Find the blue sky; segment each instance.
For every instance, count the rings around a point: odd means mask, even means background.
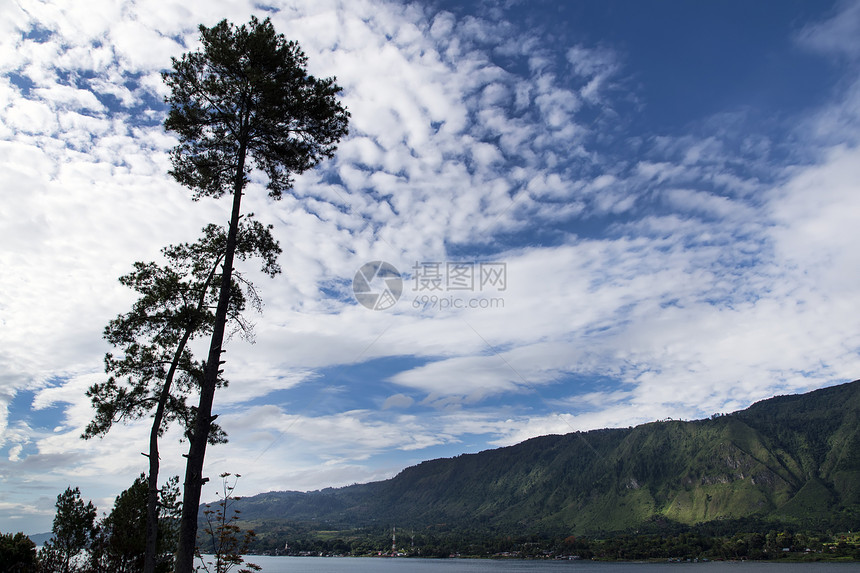
[[[335,158],[297,178],[294,193],[275,204],[267,199],[260,176],[254,176],[245,203],[281,240],[283,274],[274,279],[254,276],[265,302],[253,345],[237,337],[229,343],[225,367],[230,386],[217,394],[215,408],[231,442],[208,450],[207,473],[241,472],[240,495],[272,490],[309,490],[386,478],[419,461],[517,443],[535,435],[631,425],[668,417],[693,419],[735,410],[776,394],[802,392],[859,378],[860,340],[856,317],[860,302],[860,192],[860,3],[810,1],[400,2],[254,2],[92,1],[85,5],[25,0],[0,6],[0,234],[0,531],[48,531],[57,494],[73,484],[104,511],[145,467],[147,421],[116,427],[105,439],[83,442],[77,437],[93,415],[84,391],[102,377],[103,327],[135,300],[117,281],[136,261],[155,260],[164,245],[193,240],[204,224],[227,220],[225,201],[194,201],[167,173],[174,136],[164,132],[162,69],[197,42],[196,25],[270,15],[277,30],[300,42],[316,76],[337,76],[353,123]],[[355,273],[373,261],[384,261],[401,273],[402,292],[394,305],[354,296]],[[181,474],[183,446],[174,430],[163,439],[163,475]],[[365,277],[372,295],[394,286],[390,275]]]

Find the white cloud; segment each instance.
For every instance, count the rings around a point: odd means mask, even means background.
[[[826,20],[804,26],[797,36],[797,40],[804,46],[824,53],[848,57],[854,59],[860,56],[860,3],[855,0],[843,0],[836,3],[834,10],[835,14]]]
[[[74,88],[70,86],[53,86],[49,88],[37,88],[33,90],[34,94],[42,99],[50,101],[54,104],[66,108],[88,110],[99,112],[104,111],[104,107],[98,100],[92,92]]]
[[[382,409],[385,410],[395,408],[408,408],[415,402],[412,398],[403,394],[399,393],[388,397],[382,405]]]
[[[14,103],[4,115],[4,121],[10,128],[22,132],[36,135],[53,133],[57,127],[56,114],[45,103],[29,100],[22,100]]]
[[[459,17],[414,5],[367,1],[298,3],[272,15],[276,28],[302,43],[314,74],[337,76],[352,116],[351,134],[332,161],[298,179],[294,194],[272,204],[255,180],[245,199],[247,209],[274,227],[283,247],[283,275],[273,280],[251,273],[267,302],[253,346],[234,339],[227,353],[229,386],[215,398],[232,443],[210,449],[207,471],[242,471],[244,491],[313,488],[388,477],[403,467],[390,452],[418,461],[433,448],[467,447],[466,438],[501,446],[537,435],[728,411],[778,392],[807,390],[857,376],[859,340],[854,323],[858,265],[856,224],[858,171],[856,86],[800,125],[793,155],[804,162],[791,168],[768,160],[772,141],[749,133],[742,119],[720,117],[707,135],[644,135],[635,147],[596,144],[594,114],[611,107],[626,70],[610,47],[548,46],[536,31],[489,17]],[[48,525],[54,496],[72,479],[80,481],[86,495],[109,502],[140,470],[148,420],[116,428],[107,438],[84,443],[77,439],[91,414],[84,390],[102,376],[102,327],[134,299],[116,280],[137,260],[153,260],[162,245],[193,239],[204,223],[226,219],[224,202],[195,202],[166,175],[173,138],[160,129],[161,110],[140,111],[165,95],[158,72],[185,48],[196,46],[195,24],[223,16],[241,23],[255,10],[251,3],[105,2],[78,6],[35,1],[0,6],[0,68],[0,174],[14,199],[0,203],[0,326],[0,473],[5,492],[1,511]],[[350,279],[363,262],[385,259],[407,273],[416,262],[491,257],[507,263],[508,289],[474,296],[503,298],[504,306],[492,309],[414,309],[412,288],[391,312],[370,312],[351,301]],[[313,413],[291,403],[260,405],[277,392],[308,391],[327,369],[390,357],[415,357],[415,367],[403,366],[366,405]],[[851,26],[832,20],[802,32],[803,41],[824,51],[855,53]],[[177,430],[163,438],[164,475],[182,472]],[[606,388],[567,386],[569,379],[610,379]],[[61,417],[36,425],[27,415],[46,416],[57,410]],[[30,407],[8,411],[34,391]],[[857,4],[842,4],[844,14],[855,14]]]
[[[668,202],[677,210],[689,211],[722,218],[730,218],[736,221],[740,218],[748,218],[754,216],[754,211],[742,203],[723,196],[704,191],[699,191],[688,189],[668,189],[665,193]]]

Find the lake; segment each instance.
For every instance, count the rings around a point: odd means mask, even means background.
[[[262,567],[262,573],[444,573],[563,573],[655,573],[662,571],[709,573],[844,573],[860,571],[860,563],[793,563],[747,562],[669,563],[641,563],[574,561],[528,561],[520,560],[367,558],[283,557],[249,556],[247,560]]]

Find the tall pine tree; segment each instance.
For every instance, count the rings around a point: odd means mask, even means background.
[[[194,425],[190,437],[183,494],[183,508],[175,569],[177,573],[192,573],[197,530],[197,515],[204,478],[202,474],[207,443],[213,419],[212,405],[219,377],[223,341],[229,308],[232,272],[241,211],[241,200],[253,165],[265,174],[270,198],[278,199],[292,187],[293,176],[317,165],[322,159],[332,157],[338,141],[347,134],[349,114],[336,98],[341,91],[334,78],[318,79],[306,72],[306,57],[297,44],[276,33],[269,19],[261,21],[253,17],[248,25],[235,26],[224,20],[210,28],[199,26],[202,48],[173,60],[173,68],[162,76],[171,93],[165,100],[171,107],[164,126],[178,135],[179,143],[172,153],[172,177],[193,191],[195,198],[232,195],[232,207],[218,301]]]

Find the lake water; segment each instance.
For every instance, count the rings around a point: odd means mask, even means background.
[[[351,558],[283,557],[249,556],[247,560],[262,567],[262,573],[479,573],[648,573],[667,571],[682,573],[845,573],[860,571],[860,563],[778,563],[756,562],[660,563],[623,563],[580,561],[541,561],[461,559]]]

